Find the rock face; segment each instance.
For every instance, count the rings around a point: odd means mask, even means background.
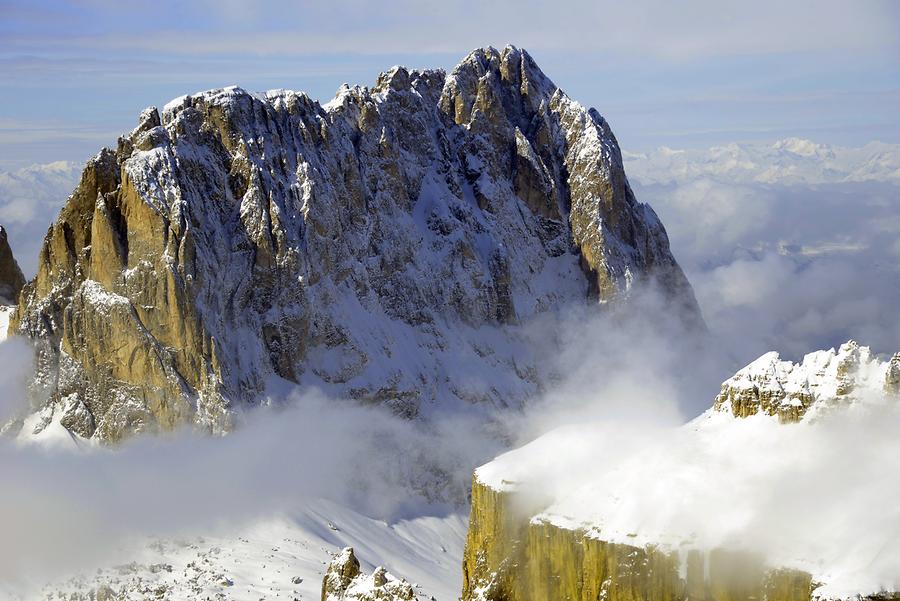
[[[376,568],[370,576],[361,573],[359,561],[355,556],[353,548],[347,547],[336,555],[327,568],[323,579],[321,601],[415,601],[416,596],[412,586],[404,580],[398,579],[381,567]]]
[[[736,417],[746,417],[760,413],[778,418],[782,422],[798,422],[811,411],[816,412],[858,401],[861,395],[881,393],[896,394],[900,391],[900,355],[896,355],[888,362],[881,361],[873,355],[868,347],[862,347],[854,341],[849,341],[836,350],[818,351],[805,356],[800,364],[782,360],[776,352],[767,353],[724,382],[714,404],[714,410],[729,412]]]
[[[651,208],[636,201],[626,179],[617,142],[603,117],[571,100],[544,75],[526,52],[511,48],[475,50],[450,73],[394,68],[379,76],[373,88],[345,87],[325,106],[300,93],[278,90],[260,96],[231,87],[178,98],[159,113],[154,107],[142,112],[138,128],[88,162],[79,184],[44,241],[36,278],[25,287],[15,331],[38,342],[36,394],[53,407],[53,416],[79,435],[112,442],[133,433],[192,423],[216,433],[229,430],[236,410],[253,403],[279,379],[315,387],[329,394],[386,404],[404,416],[456,402],[499,407],[519,403],[542,389],[541,363],[518,326],[545,311],[563,311],[567,303],[627,304],[637,286],[653,281],[676,313],[702,324],[691,288],[670,253],[666,232]]]
[[[0,304],[15,305],[19,294],[25,284],[25,278],[19,266],[14,257],[8,242],[7,233],[4,227],[0,225]]]

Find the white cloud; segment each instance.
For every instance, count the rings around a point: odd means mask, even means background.
[[[674,251],[693,284],[708,323],[715,336],[743,363],[772,348],[796,357],[813,349],[833,347],[852,337],[882,352],[892,352],[900,339],[900,264],[896,261],[900,186],[897,169],[900,164],[900,146],[872,143],[860,148],[831,147],[802,140],[787,140],[772,145],[734,144],[713,149],[675,152],[668,149],[630,157],[626,166],[640,200],[650,201],[667,227]]]

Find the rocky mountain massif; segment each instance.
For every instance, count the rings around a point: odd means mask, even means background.
[[[460,568],[466,525],[464,516],[457,514],[442,517],[426,516],[391,524],[362,515],[338,503],[322,500],[308,502],[291,516],[271,516],[227,530],[198,537],[185,534],[172,539],[147,538],[136,547],[127,544],[111,561],[69,574],[60,573],[32,594],[23,595],[3,585],[11,584],[0,578],[0,597],[5,601],[32,601],[36,599],[60,601],[96,601],[103,598],[118,601],[193,601],[200,599],[239,601],[320,599],[324,591],[332,600],[403,599],[412,591],[414,599],[448,601],[459,598]],[[349,546],[355,549],[350,560]]]
[[[886,552],[896,541],[889,532],[869,547],[854,539],[829,557],[799,557],[785,550],[784,563],[774,565],[756,549],[703,547],[703,533],[689,529],[698,524],[719,524],[730,519],[721,506],[730,496],[712,498],[705,514],[688,492],[695,488],[704,497],[709,491],[701,482],[712,479],[716,487],[737,487],[741,475],[727,480],[715,475],[712,457],[745,452],[753,469],[766,461],[758,446],[779,438],[787,443],[778,451],[803,455],[805,447],[791,444],[798,433],[787,428],[818,427],[818,421],[828,418],[846,419],[850,412],[892,407],[900,401],[900,353],[885,362],[851,340],[836,350],[814,352],[795,365],[769,352],[725,381],[712,409],[678,429],[677,436],[658,449],[643,449],[613,468],[603,467],[598,446],[611,431],[594,431],[590,425],[561,428],[476,470],[473,481],[472,506],[464,562],[464,599],[468,601],[619,600],[650,599],[661,600],[766,599],[770,601],[853,598],[897,599],[900,580]],[[791,503],[787,487],[771,493],[778,498],[775,509],[788,509]],[[736,526],[751,517],[751,505],[738,504]],[[678,505],[684,495],[688,512],[701,521],[689,521]],[[578,478],[561,486],[560,474],[579,474]],[[767,482],[758,474],[748,474],[749,483]],[[769,535],[766,543],[785,544],[778,535]],[[688,522],[687,532],[664,530]],[[868,499],[863,511],[882,511]],[[573,440],[586,440],[583,456]],[[789,477],[798,478],[804,470],[793,467]],[[642,494],[652,497],[649,506],[638,498]],[[854,524],[853,536],[863,536],[858,524]],[[663,491],[661,505],[652,494]],[[843,567],[829,564],[833,560],[846,562]],[[773,461],[785,463],[785,456],[776,456]],[[659,457],[672,455],[670,463]]]
[[[626,304],[636,286],[653,279],[673,308],[697,324],[701,319],[690,287],[670,251],[665,230],[651,209],[635,199],[624,173],[620,149],[605,119],[569,98],[545,76],[526,52],[511,48],[475,50],[449,73],[391,68],[371,87],[345,87],[325,106],[301,93],[277,90],[259,96],[234,87],[179,97],[160,112],[151,107],[142,113],[138,127],[89,161],[76,188],[43,242],[37,275],[23,290],[12,330],[37,342],[37,375],[32,388],[40,414],[35,431],[55,421],[79,436],[114,442],[136,432],[170,429],[188,422],[213,432],[229,431],[236,413],[285,380],[369,403],[384,403],[407,417],[457,403],[493,408],[516,404],[541,390],[546,373],[521,324],[536,315],[587,299],[607,305]]]

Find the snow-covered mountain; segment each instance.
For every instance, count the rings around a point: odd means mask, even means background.
[[[665,147],[646,153],[624,153],[624,159],[630,176],[645,185],[679,183],[702,177],[706,177],[736,183],[816,184],[873,181],[900,183],[900,145],[872,142],[857,148],[828,145],[798,138],[787,138],[770,144],[748,143],[735,143],[704,149],[677,150]]]
[[[562,427],[475,470],[472,509],[464,569],[465,599],[593,599],[599,590],[605,599],[761,598],[785,600],[856,598],[892,598],[900,588],[897,496],[896,461],[900,450],[895,431],[900,419],[900,352],[888,360],[851,341],[836,349],[811,353],[798,364],[780,360],[777,353],[766,354],[725,381],[712,409],[677,429],[612,421]]]
[[[179,97],[160,111],[147,108],[135,130],[89,161],[76,188],[44,242],[36,278],[26,287],[13,329],[39,343],[35,387],[51,408],[34,430],[56,422],[83,437],[115,442],[136,432],[167,430],[189,422],[216,433],[230,430],[236,412],[295,383],[330,395],[389,405],[396,413],[411,416],[462,406],[491,410],[517,404],[537,393],[548,379],[537,353],[546,341],[529,341],[519,326],[536,316],[574,303],[627,304],[635,288],[653,280],[670,306],[695,324],[701,321],[692,290],[669,250],[666,232],[650,207],[637,202],[627,182],[618,145],[605,119],[564,95],[525,52],[511,47],[473,51],[450,73],[393,68],[379,76],[374,88],[346,87],[324,106],[302,93],[277,90],[258,96],[233,87]]]

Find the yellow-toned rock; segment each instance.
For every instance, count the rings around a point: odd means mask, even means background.
[[[810,575],[798,571],[768,568],[754,555],[719,550],[702,555],[698,550],[681,554],[654,547],[640,547],[604,541],[582,531],[564,528],[530,518],[540,507],[540,502],[518,498],[515,492],[499,492],[476,480],[473,481],[471,514],[463,565],[464,580],[462,597],[464,601],[589,601],[738,601],[809,601],[813,588]]]

